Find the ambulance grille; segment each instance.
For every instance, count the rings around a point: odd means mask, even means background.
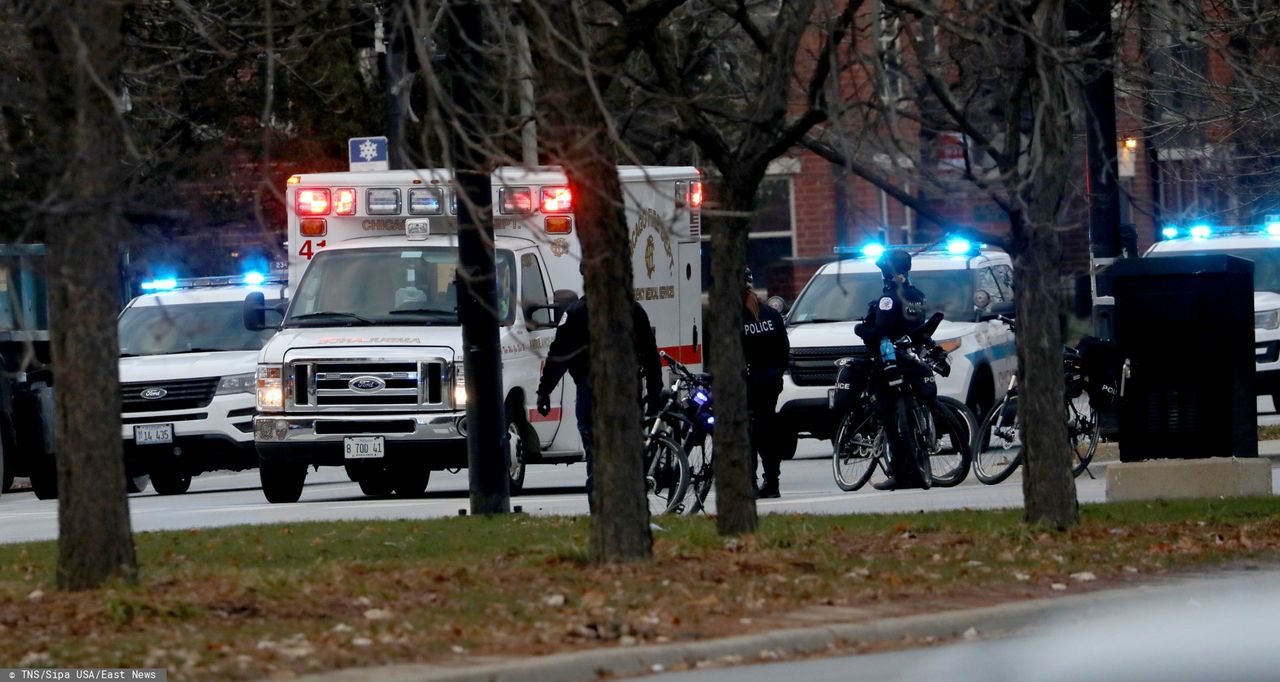
[[[442,358],[417,361],[395,361],[311,360],[290,363],[288,371],[290,403],[296,407],[359,409],[384,411],[388,409],[427,407],[448,408],[446,386],[448,365]]]

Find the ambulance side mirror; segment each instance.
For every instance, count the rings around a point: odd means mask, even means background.
[[[549,325],[537,325],[538,327],[547,326],[559,326],[562,322],[567,309],[578,300],[577,294],[570,290],[562,289],[554,291],[554,303],[548,304],[532,304],[525,307],[524,311],[526,322],[535,320],[535,313],[541,310],[552,310],[553,320]]]
[[[283,315],[286,305],[285,300],[271,305],[267,304],[263,292],[255,291],[248,294],[245,299],[242,313],[244,328],[253,331],[260,331],[276,327],[267,323],[266,317],[267,311]]]

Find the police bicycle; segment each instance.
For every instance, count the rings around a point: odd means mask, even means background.
[[[884,339],[880,355],[861,362],[854,358],[841,358],[838,385],[829,395],[833,408],[846,410],[833,439],[833,475],[840,490],[855,491],[864,486],[877,468],[898,482],[898,487],[930,488],[956,486],[968,475],[972,457],[971,438],[976,420],[962,402],[946,396],[938,396],[931,400],[919,395],[913,383],[903,376],[899,363],[903,359],[919,364],[942,376],[948,376],[950,369],[946,354],[928,338],[942,318],[936,314],[919,333],[893,341]],[[867,373],[859,383],[865,388],[860,395],[840,397],[842,391],[849,393],[854,373]]]
[[[664,352],[660,352],[660,357],[672,371],[673,382],[670,388],[664,390],[659,409],[646,423],[646,462],[651,451],[655,460],[666,457],[668,452],[679,451],[673,458],[683,458],[688,470],[687,485],[678,497],[673,494],[667,498],[667,505],[662,512],[681,513],[696,513],[703,510],[713,482],[712,435],[715,423],[710,375],[692,372],[683,364]]]
[[[1104,408],[1117,395],[1116,382],[1107,369],[1105,359],[1069,346],[1063,346],[1063,364],[1065,384],[1064,415],[1066,423],[1072,474],[1077,477],[1086,471],[1096,452],[1100,436],[1099,409]],[[1019,417],[1017,374],[1011,377],[1005,396],[985,415],[974,443],[975,453],[973,467],[975,476],[984,483],[993,485],[1004,481],[1023,463],[1022,440],[1022,423]],[[998,315],[999,320],[1014,328],[1014,319]],[[1106,342],[1099,342],[1096,347],[1107,348]]]

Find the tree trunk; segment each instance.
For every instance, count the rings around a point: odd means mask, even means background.
[[[716,495],[717,530],[724,536],[754,532],[759,525],[752,483],[755,465],[748,432],[748,410],[742,337],[742,315],[748,222],[745,216],[751,209],[754,192],[760,182],[744,183],[736,178],[726,178],[722,194],[725,198],[723,204],[736,212],[734,216],[720,216],[711,221],[712,243],[709,335],[711,343],[711,372],[714,378],[716,417],[714,440],[714,476]],[[742,191],[743,184],[750,184],[750,191]]]
[[[1078,505],[1066,425],[1058,267],[1061,251],[1056,230],[1058,214],[1066,188],[1068,157],[1072,150],[1071,97],[1068,90],[1072,82],[1060,59],[1064,45],[1062,0],[1044,0],[1033,17],[1035,32],[1024,40],[1029,67],[1033,70],[1031,99],[1035,118],[1029,182],[1023,183],[1019,203],[1027,207],[1025,220],[1016,210],[1010,218],[1015,240],[1015,286],[1018,310],[1019,410],[1023,425],[1025,519],[1029,522],[1065,528],[1078,522]]]
[[[594,482],[595,510],[591,518],[590,556],[596,563],[647,560],[653,555],[643,471],[641,415],[637,399],[639,388],[632,313],[633,291],[630,250],[617,167],[600,153],[582,159],[569,166],[575,207],[575,225],[582,243],[585,283],[590,324],[590,355],[594,421]]]
[[[1024,466],[1023,487],[1026,521],[1062,528],[1074,525],[1078,519],[1078,507],[1065,419],[1065,389],[1062,365],[1062,341],[1058,315],[1060,302],[1057,262],[1061,251],[1052,225],[1022,222],[1014,269],[1018,317],[1017,340],[1019,367],[1019,417],[1022,421]]]
[[[53,210],[41,217],[49,247],[50,310],[52,363],[55,370],[55,433],[59,494],[58,585],[71,590],[95,588],[112,579],[136,582],[137,566],[131,532],[120,433],[120,401],[116,320],[120,300],[119,245],[121,218],[122,138],[113,101],[102,89],[114,86],[120,54],[122,8],[117,3],[85,1],[43,4],[29,30],[44,73],[46,99],[41,134],[49,142],[67,138],[64,172],[58,185],[51,186]]]

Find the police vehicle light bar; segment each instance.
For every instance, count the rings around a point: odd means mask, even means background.
[[[177,280],[173,278],[166,278],[147,281],[142,282],[140,286],[145,291],[162,291],[171,290],[177,288],[178,284]]]

